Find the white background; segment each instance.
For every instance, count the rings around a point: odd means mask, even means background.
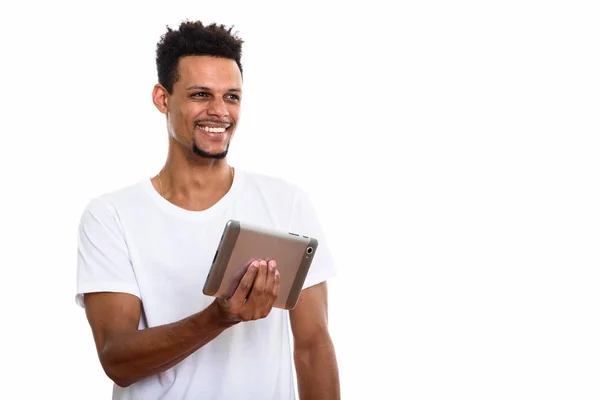
[[[591,1],[464,1],[364,2],[354,5],[324,1],[315,3],[203,1],[146,3],[134,6],[129,2],[36,2],[0,6],[1,143],[1,216],[2,397],[14,399],[109,399],[112,385],[99,366],[84,312],[75,305],[76,231],[82,209],[92,197],[157,173],[165,159],[167,142],[163,116],[152,106],[150,94],[156,80],[154,49],[160,35],[186,18],[234,25],[244,40],[245,91],[242,120],[231,149],[230,163],[238,167],[281,176],[305,187],[314,199],[341,272],[330,288],[330,325],[338,356],[343,399],[599,399],[600,391],[599,255],[600,251],[600,107],[600,15]]]

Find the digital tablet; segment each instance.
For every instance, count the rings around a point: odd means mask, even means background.
[[[275,260],[280,276],[280,291],[273,307],[290,310],[295,307],[314,256],[318,246],[318,240],[298,233],[275,230],[230,219],[226,224],[203,289],[203,293],[210,296],[228,298],[232,296],[251,262],[256,259]]]

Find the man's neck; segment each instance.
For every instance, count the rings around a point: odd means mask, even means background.
[[[201,211],[209,208],[219,201],[230,189],[233,181],[233,170],[228,164],[226,159],[203,159],[195,155],[192,159],[185,157],[176,157],[170,154],[164,166],[159,173],[153,180],[156,190],[166,199],[179,207],[193,211]]]

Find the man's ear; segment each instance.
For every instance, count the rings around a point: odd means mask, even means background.
[[[169,94],[167,90],[160,84],[156,84],[153,89],[152,96],[153,102],[156,107],[161,113],[166,114],[168,110],[168,100]]]

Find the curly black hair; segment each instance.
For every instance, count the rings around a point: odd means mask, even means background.
[[[156,60],[159,83],[171,94],[175,83],[178,78],[178,64],[181,57],[194,55],[206,55],[231,59],[235,61],[242,73],[241,54],[243,41],[232,32],[232,27],[228,28],[221,24],[213,23],[205,26],[199,21],[185,21],[180,24],[178,31],[167,27],[167,31],[161,38],[157,45],[156,54]]]

